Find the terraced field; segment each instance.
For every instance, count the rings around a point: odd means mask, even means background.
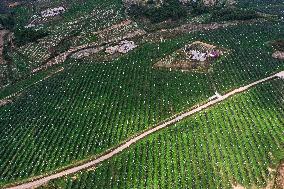
[[[270,48],[262,44],[281,33],[282,24],[264,24],[250,26],[236,27],[210,32],[189,35],[159,44],[159,50],[157,44],[145,44],[134,52],[112,63],[100,64],[96,62],[86,62],[82,61],[75,64],[70,60],[64,72],[41,83],[24,92],[18,100],[9,106],[1,107],[0,114],[2,139],[0,142],[1,146],[1,184],[7,183],[52,171],[89,158],[97,155],[125,140],[136,133],[151,127],[174,114],[185,110],[213,95],[215,90],[224,92],[239,86],[264,77],[283,68],[283,62],[272,59],[269,53]],[[242,51],[242,53],[233,53],[214,66],[214,72],[209,75],[191,73],[171,72],[160,71],[152,69],[153,63],[163,55],[169,53],[182,46],[184,42],[197,39],[221,45],[235,52]],[[246,38],[239,34],[242,31]],[[244,60],[251,60],[249,64]],[[255,46],[259,48],[250,48]]]
[[[93,159],[136,135],[154,127],[175,115],[207,102],[216,93],[224,94],[235,89],[284,70],[283,61],[272,58],[273,49],[268,42],[283,38],[284,24],[282,20],[259,20],[222,28],[183,34],[164,39],[147,40],[147,34],[143,35],[143,41],[139,37],[132,39],[139,41],[138,48],[109,62],[102,62],[91,56],[78,60],[68,56],[64,63],[51,67],[39,73],[29,74],[32,70],[42,66],[52,57],[52,48],[61,53],[82,45],[91,44],[96,48],[99,44],[119,42],[126,35],[142,29],[140,25],[126,17],[121,1],[108,2],[100,0],[89,0],[77,6],[72,0],[67,12],[63,14],[61,24],[52,21],[40,27],[51,32],[49,36],[23,46],[10,54],[13,64],[9,65],[19,82],[0,90],[0,102],[8,96],[13,96],[10,103],[0,108],[0,188],[63,170]],[[230,188],[237,184],[247,187],[263,187],[271,183],[274,175],[273,171],[284,155],[283,127],[284,123],[284,84],[281,78],[268,82],[201,112],[169,128],[156,133],[140,141],[129,149],[94,168],[83,172],[53,181],[43,188],[185,188]],[[184,46],[195,41],[201,41],[228,50],[227,54],[213,63],[209,73],[201,73],[182,71],[159,70],[152,67],[156,62]],[[20,7],[17,14],[23,14],[22,18],[17,18],[17,23],[25,25],[35,10],[30,10],[25,13]],[[130,22],[124,26],[116,28],[118,24]],[[246,5],[247,1],[242,0],[240,6]],[[260,8],[264,3],[256,0]],[[55,0],[54,5],[60,5],[60,1]]]
[[[275,168],[278,163],[280,158],[283,158],[284,152],[283,148],[284,142],[283,136],[284,112],[283,102],[284,98],[284,85],[283,80],[277,79],[260,85],[243,94],[238,95],[216,106],[202,112],[179,123],[174,126],[155,134],[140,141],[128,150],[93,169],[53,181],[49,185],[41,188],[48,188],[48,186],[72,189],[75,188],[230,188],[234,185],[238,184],[247,187],[264,187],[273,182]]]

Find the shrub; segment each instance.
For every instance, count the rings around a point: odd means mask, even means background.
[[[6,29],[12,30],[13,29],[15,25],[15,21],[13,15],[9,14],[10,15],[5,15],[0,17],[0,25],[1,25]]]
[[[15,43],[19,46],[21,46],[31,42],[36,42],[40,39],[48,35],[48,32],[41,30],[37,30],[22,28],[20,29],[19,29],[14,32],[15,38]]]
[[[163,4],[163,5],[159,7],[155,6],[150,6],[152,7],[147,6],[137,5],[132,5],[129,9],[129,14],[135,18],[139,18],[144,17],[148,18],[151,22],[156,23],[164,21],[169,19],[176,20],[177,20],[187,15],[187,10],[179,1],[173,0],[166,0]]]
[[[212,18],[211,16],[212,21],[221,21],[238,20],[248,20],[252,19],[257,18],[259,17],[257,13],[255,11],[242,9],[232,8],[221,8],[223,9],[213,11],[212,14]]]
[[[284,39],[278,39],[280,40],[273,41],[271,44],[274,49],[278,51],[284,51]]]

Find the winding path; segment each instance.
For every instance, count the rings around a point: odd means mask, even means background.
[[[34,188],[43,185],[51,180],[55,179],[71,174],[81,171],[94,166],[118,154],[130,146],[134,144],[138,141],[157,131],[169,126],[191,115],[201,111],[209,107],[227,99],[228,98],[234,95],[245,91],[252,87],[253,87],[259,84],[275,78],[283,78],[284,74],[284,70],[271,76],[257,81],[245,86],[241,87],[221,96],[214,100],[210,101],[207,103],[199,106],[189,111],[176,116],[169,120],[159,125],[140,134],[136,136],[112,150],[97,158],[84,164],[55,173],[51,175],[47,176],[43,176],[43,177],[33,181],[28,181],[28,182],[11,187],[6,189],[23,189]]]

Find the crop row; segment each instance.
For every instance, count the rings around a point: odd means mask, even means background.
[[[104,162],[93,170],[86,171],[50,182],[50,184],[64,189],[87,188],[189,188],[232,188],[233,185],[239,184],[249,188],[254,186],[263,187],[267,185],[272,179],[270,172],[283,156],[283,142],[284,108],[283,103],[284,95],[283,91],[284,87],[283,79],[261,85],[245,94],[240,94],[217,106],[204,111],[177,124],[169,128],[144,139],[136,144],[128,150],[111,159],[107,162]]]
[[[49,172],[83,159],[92,157],[138,133],[153,126],[178,112],[184,111],[200,102],[204,101],[214,94],[215,90],[222,92],[238,87],[267,76],[278,70],[283,69],[283,62],[273,59],[270,54],[272,50],[263,44],[283,31],[283,25],[263,23],[265,24],[237,26],[230,28],[182,36],[158,44],[150,43],[142,45],[134,51],[112,62],[103,64],[95,61],[77,61],[69,60],[65,66],[65,71],[53,77],[34,86],[20,96],[17,101],[0,109],[0,185],[6,183]],[[213,66],[214,72],[205,74],[186,72],[156,70],[152,68],[153,64],[162,57],[171,53],[185,44],[196,40],[204,41],[230,49],[232,53]]]

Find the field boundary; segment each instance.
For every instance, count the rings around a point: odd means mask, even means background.
[[[185,112],[177,114],[168,119],[154,127],[134,136],[118,146],[105,151],[102,155],[99,156],[94,159],[84,163],[80,165],[74,166],[46,176],[43,175],[25,182],[16,184],[10,187],[6,187],[6,189],[25,189],[38,187],[47,183],[52,180],[82,171],[95,166],[106,160],[107,160],[123,151],[127,149],[132,145],[141,140],[149,135],[154,133],[162,129],[170,126],[192,115],[210,107],[223,101],[237,94],[244,92],[257,85],[268,81],[277,78],[281,78],[284,74],[284,70],[275,74],[265,78],[259,80],[231,91],[219,97],[204,104],[195,106],[189,110]]]

